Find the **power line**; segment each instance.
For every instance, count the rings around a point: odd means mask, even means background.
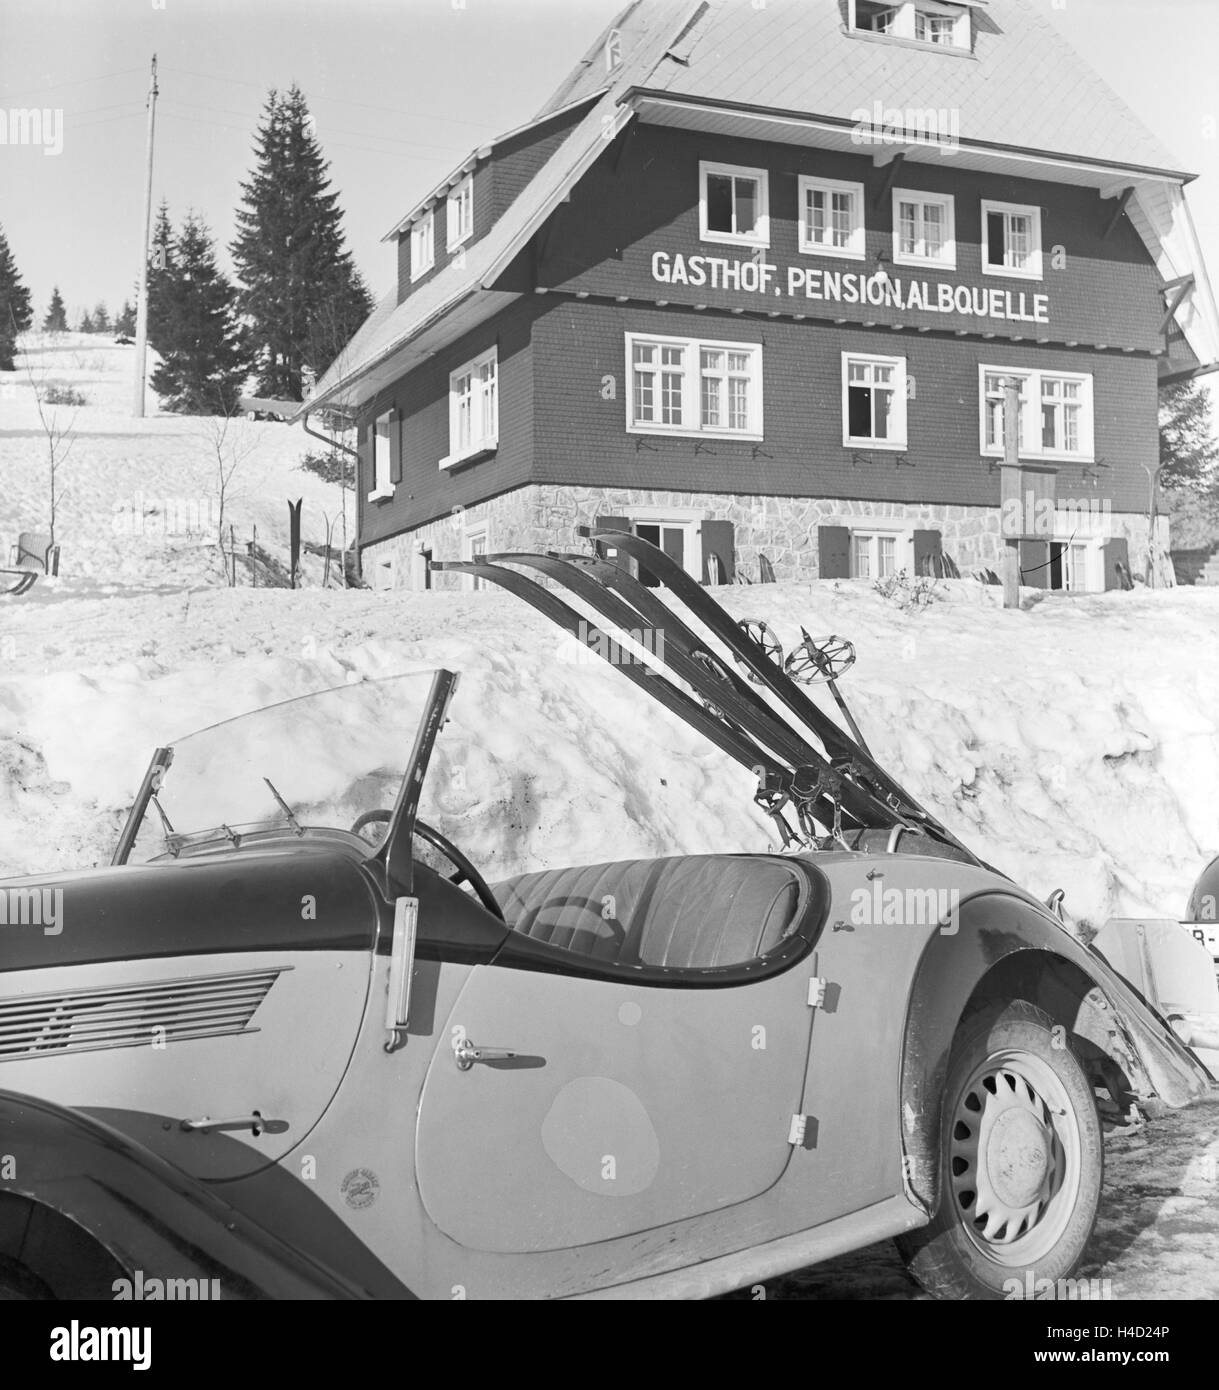
[[[248,127],[213,121],[185,115],[168,107],[163,99],[160,110],[165,118],[199,125],[215,130],[225,130],[248,136],[252,133]],[[372,149],[368,143],[358,144],[326,138],[326,148],[338,148],[410,158],[408,152],[398,149]],[[385,138],[376,136],[361,136],[366,142]]]
[[[419,119],[442,120],[451,124],[464,125],[485,131],[498,130],[497,126],[487,122],[465,120],[448,114],[414,111],[371,104],[320,94],[311,94],[309,102],[327,102],[366,109],[401,116],[408,119]],[[171,67],[164,70],[207,80],[226,82],[251,88],[265,93],[268,89],[265,85],[244,80],[178,68]]]
[[[24,92],[15,94],[6,94],[6,102],[63,88],[77,86],[142,72],[144,68],[132,68],[73,80],[49,84],[39,88],[28,89]]]
[[[350,130],[335,128],[333,133],[363,139],[395,143],[444,154],[466,151],[466,147],[457,145],[440,145],[410,140],[403,137],[358,130]],[[191,110],[239,116],[251,122],[249,128],[252,132],[260,118],[258,114],[252,116],[245,112],[227,108],[221,108],[180,101],[176,98],[169,98],[173,105]],[[329,143],[329,130],[323,128],[318,131],[319,138]]]

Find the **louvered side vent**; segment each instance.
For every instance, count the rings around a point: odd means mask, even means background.
[[[0,1061],[125,1047],[158,1045],[171,1042],[259,1031],[250,1027],[251,1019],[284,968],[142,983],[130,986],[91,988],[0,1001]]]

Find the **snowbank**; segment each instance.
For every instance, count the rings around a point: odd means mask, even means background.
[[[562,660],[560,635],[509,596],[500,593],[399,595],[208,589],[172,595],[134,592],[104,601],[37,592],[0,608],[0,872],[14,872],[104,860],[153,746],[246,710],[351,680],[442,664],[463,672],[429,813],[492,877],[520,869],[624,855],[765,847],[769,823],[751,806],[752,779],[608,668]],[[1219,844],[1215,790],[1219,783],[1219,594],[1193,590],[1045,601],[1024,612],[1002,612],[993,591],[963,580],[939,586],[943,597],[921,612],[902,613],[861,583],[781,585],[719,591],[738,616],[764,617],[791,646],[800,630],[850,635],[860,656],[842,685],[874,750],[902,782],[983,856],[1041,895],[1063,885],[1072,916],[1098,924],[1110,915],[1176,915],[1199,868]]]
[[[0,597],[0,873],[105,861],[153,746],[249,709],[353,680],[443,663],[464,673],[438,763],[429,814],[492,878],[516,870],[627,855],[766,847],[771,826],[752,805],[753,780],[607,667],[561,660],[561,635],[504,593],[385,595],[352,592],[225,589],[214,550],[146,526],[138,537],[115,527],[116,508],[137,499],[208,497],[207,421],[155,414],[130,420],[130,350],[73,335],[33,344],[33,375],[78,387],[91,401],[76,412],[77,443],[62,475],[64,576],[17,599]],[[860,581],[721,589],[736,616],[765,618],[790,649],[801,629],[850,637],[860,656],[842,686],[879,760],[981,855],[1042,896],[1062,885],[1074,920],[1099,926],[1109,915],[1176,915],[1219,836],[1219,591],[1199,589],[1046,599],[1004,613],[997,590],[961,580],[938,585],[932,605],[905,612]],[[304,535],[321,541],[321,517],[338,513],[337,490],[296,469],[300,455],[316,445],[297,428],[236,421],[241,440],[254,445],[230,505],[242,540],[256,523],[264,545],[286,551],[286,497],[304,496]],[[21,371],[0,384],[0,541],[43,525],[44,447],[29,382]]]

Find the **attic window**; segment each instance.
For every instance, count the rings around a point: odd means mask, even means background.
[[[848,28],[853,32],[880,36],[926,46],[967,53],[972,51],[972,25],[969,5],[946,3],[941,0],[898,0],[883,4],[881,0],[848,0]]]
[[[607,73],[612,72],[618,67],[622,60],[622,43],[620,30],[615,28],[610,31],[605,41],[604,48],[605,63]]]

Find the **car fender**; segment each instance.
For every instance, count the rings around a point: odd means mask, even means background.
[[[78,1110],[16,1092],[0,1090],[0,1206],[30,1204],[57,1214],[75,1227],[111,1258],[96,1263],[112,1275],[111,1288],[72,1289],[75,1297],[108,1298],[121,1294],[121,1280],[112,1278],[115,1265],[134,1286],[148,1288],[150,1280],[218,1281],[218,1297],[232,1299],[346,1299],[368,1297],[367,1292],[338,1272],[291,1247],[227,1203],[211,1189],[111,1127]],[[56,1254],[42,1246],[35,1273],[53,1288]],[[13,1223],[0,1220],[0,1233],[12,1232]],[[21,1261],[20,1247],[1,1251]]]
[[[1048,911],[1019,891],[985,889],[963,898],[952,922],[928,938],[912,982],[907,1005],[901,1069],[901,1117],[905,1178],[911,1194],[933,1212],[939,1200],[941,1102],[953,1040],[961,1020],[973,1003],[985,998],[1028,998],[1063,1026],[1075,1053],[1113,1088],[1142,1101],[1156,1099],[1172,1109],[1191,1103],[1213,1083],[1208,1071],[1176,1036],[1165,1020],[1095,951],[1078,942]]]

